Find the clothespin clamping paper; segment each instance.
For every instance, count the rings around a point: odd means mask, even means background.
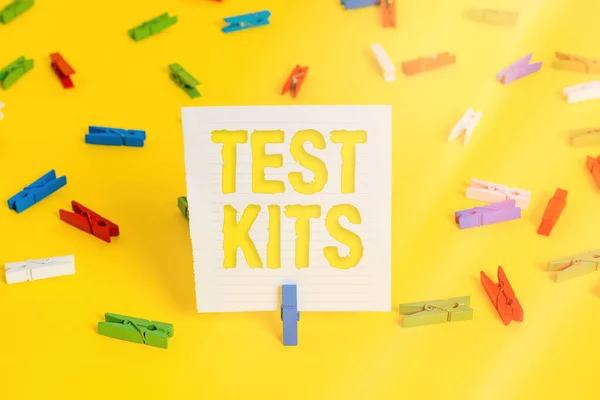
[[[15,0],[0,11],[0,20],[3,24],[7,24],[18,16],[31,8],[34,4],[34,0]]]
[[[551,198],[543,215],[542,221],[538,229],[537,233],[544,236],[549,236],[553,228],[557,222],[564,209],[566,205],[566,198],[569,191],[562,189],[558,188],[555,192],[554,196]]]
[[[586,161],[586,168],[591,174],[597,186],[600,188],[600,154],[598,157],[594,158],[590,156],[587,156]]]
[[[563,94],[567,99],[567,103],[569,104],[591,100],[598,99],[600,98],[600,81],[592,81],[589,82],[564,88],[563,90]]]
[[[382,21],[382,25],[384,28],[391,27],[396,27],[396,0],[381,0]]]
[[[6,90],[11,86],[18,80],[26,73],[30,71],[33,67],[34,63],[33,59],[26,59],[23,55],[0,71],[0,81],[4,90]]]
[[[522,322],[524,317],[524,312],[501,266],[498,266],[498,284],[494,283],[482,270],[480,274],[482,284],[489,297],[505,325],[508,326],[511,321]]]
[[[558,271],[556,278],[556,283],[588,274],[598,270],[600,265],[600,249],[583,253],[550,261],[547,266],[547,271]]]
[[[53,169],[26,187],[20,192],[15,195],[8,200],[8,205],[9,209],[14,210],[18,213],[22,212],[39,202],[66,185],[67,181],[65,176],[57,178],[54,170]]]
[[[221,29],[223,33],[229,33],[261,26],[269,25],[269,18],[271,14],[268,10],[264,10],[259,12],[240,15],[237,16],[224,18],[224,21],[229,24]]]
[[[156,34],[177,23],[177,16],[168,17],[168,13],[164,13],[156,17],[151,20],[147,21],[136,27],[128,31],[129,36],[137,42],[147,38]]]
[[[298,343],[298,323],[300,316],[297,305],[297,286],[295,285],[282,285],[282,294],[281,317],[283,324],[283,338],[284,346],[296,346]]]
[[[559,60],[555,60],[552,65],[556,69],[563,70],[573,72],[577,72],[595,74],[600,74],[600,60],[596,59],[589,58],[577,56],[559,52],[555,52],[555,57]]]
[[[120,233],[117,225],[89,209],[74,201],[71,202],[73,213],[65,210],[59,210],[60,219],[68,224],[107,242],[111,243],[111,237],[117,237]]]
[[[595,129],[587,129],[575,130],[571,132],[570,141],[571,145],[578,148],[583,147],[589,146],[600,145],[600,129],[593,128]]]
[[[466,16],[470,19],[478,22],[482,22],[496,25],[511,26],[516,24],[518,17],[518,13],[516,12],[507,11],[490,9],[471,9]]]
[[[185,218],[189,221],[189,211],[187,197],[183,196],[178,198],[178,207]]]
[[[72,68],[63,58],[59,53],[53,53],[50,55],[51,59],[51,66],[61,82],[62,86],[66,89],[75,87],[74,86],[70,76],[76,72]]]
[[[379,4],[380,0],[340,0],[340,4],[344,6],[345,10],[361,8],[365,7],[372,6]],[[382,0],[381,1],[385,1],[386,0]]]
[[[94,126],[89,126],[88,132],[85,136],[85,143],[89,144],[117,146],[138,147],[143,147],[146,137],[146,132],[141,130],[127,130],[119,128],[114,128]]]
[[[381,44],[372,44],[371,48],[380,66],[384,73],[384,78],[386,82],[392,82],[396,80],[396,69],[394,65]]]
[[[475,112],[471,109],[468,109],[463,116],[453,128],[449,137],[448,142],[452,141],[459,137],[463,133],[465,133],[464,144],[465,145],[467,144],[474,129],[476,127],[482,116],[482,112]]]
[[[450,322],[457,322],[461,321],[472,320],[473,316],[473,310],[469,307],[470,303],[470,296],[462,296],[464,297],[451,298],[447,300],[438,300],[400,304],[399,309],[399,314],[408,315],[402,319],[402,327],[411,327]]]
[[[201,96],[198,90],[194,87],[200,84],[200,83],[177,63],[169,64],[170,76],[169,74],[170,79],[178,85],[181,89],[187,93],[190,98],[196,98]]]
[[[300,65],[296,65],[294,69],[287,80],[282,89],[282,95],[287,93],[289,91],[294,99],[297,95],[303,82],[306,77],[307,73],[309,67],[301,67]]]
[[[10,284],[49,278],[75,274],[74,255],[63,256],[9,263],[5,264],[6,282]]]
[[[498,202],[513,199],[516,201],[516,206],[522,209],[527,209],[531,199],[531,192],[521,189],[512,188],[502,185],[471,178],[469,186],[466,191],[466,198],[487,202]]]
[[[109,313],[105,313],[105,321],[98,322],[98,333],[101,335],[118,339],[165,349],[168,349],[168,338],[174,337],[174,328],[172,324],[152,321]]]
[[[409,76],[414,75],[435,69],[454,64],[456,63],[456,55],[444,52],[435,55],[427,56],[403,62],[402,65],[403,73]]]
[[[455,212],[455,221],[459,226],[460,229],[464,229],[483,226],[518,219],[521,217],[521,209],[516,206],[515,199],[505,201],[465,210]]]
[[[505,85],[531,74],[540,70],[542,66],[542,62],[532,63],[534,64],[529,64],[532,57],[532,52],[526,56],[518,60],[497,74],[497,81],[498,81]]]

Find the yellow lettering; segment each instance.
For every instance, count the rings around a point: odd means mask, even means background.
[[[269,215],[269,239],[267,243],[267,267],[273,269],[277,269],[281,267],[281,253],[280,249],[281,227],[281,222],[280,206],[276,205],[268,205]]]
[[[342,143],[341,152],[342,165],[341,170],[341,192],[345,194],[354,193],[355,189],[356,150],[356,144],[361,144],[366,143],[367,137],[366,131],[362,130],[351,131],[341,130],[332,131],[330,136],[332,143]]]
[[[296,235],[295,260],[296,268],[305,268],[309,266],[310,222],[310,218],[319,218],[321,215],[321,206],[317,205],[303,206],[305,205],[289,205],[285,207],[285,215],[290,218],[296,218],[295,229]]]
[[[347,204],[333,206],[328,212],[326,216],[325,226],[329,233],[335,240],[348,246],[349,248],[349,254],[345,257],[340,257],[338,248],[334,246],[328,246],[323,249],[323,253],[331,266],[340,269],[348,269],[354,267],[359,263],[363,256],[363,245],[359,236],[352,232],[342,227],[339,222],[340,216],[346,216],[350,223],[357,224],[361,224],[361,217],[358,209],[351,205]]]
[[[328,178],[328,172],[325,163],[319,158],[308,153],[304,148],[304,143],[309,142],[317,149],[324,150],[326,146],[325,140],[322,134],[315,130],[303,130],[296,132],[291,141],[290,152],[294,159],[303,167],[313,172],[315,178],[310,182],[304,182],[302,172],[289,172],[288,177],[290,182],[295,191],[299,193],[308,195],[320,192],[326,185]]]
[[[211,137],[213,143],[222,143],[222,158],[223,162],[222,169],[222,194],[235,193],[236,189],[236,168],[237,158],[236,147],[238,143],[247,143],[248,134],[247,131],[241,130],[235,131],[220,130],[212,132]]]
[[[265,146],[269,143],[284,143],[284,132],[280,130],[271,130],[269,131],[254,131],[251,136],[252,162],[252,188],[253,192],[270,194],[281,193],[285,192],[285,186],[284,182],[277,180],[269,180],[265,179],[265,167],[278,168],[283,166],[283,156],[280,154],[266,154]]]
[[[224,257],[224,268],[235,268],[237,261],[237,248],[241,246],[246,261],[251,268],[263,268],[262,262],[255,246],[249,234],[249,230],[256,219],[260,211],[260,205],[248,205],[244,211],[238,224],[237,219],[237,211],[232,205],[224,205],[224,218],[223,229],[224,237],[223,241]]]

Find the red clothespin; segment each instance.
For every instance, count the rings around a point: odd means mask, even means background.
[[[566,197],[569,191],[562,189],[558,188],[555,193],[553,197],[551,198],[543,215],[542,221],[538,229],[537,233],[544,236],[549,236],[553,228],[557,222],[564,209],[566,205]]]
[[[72,201],[72,205],[73,213],[61,209],[59,212],[61,220],[79,229],[91,234],[100,239],[110,243],[111,241],[111,237],[119,236],[119,227],[115,224],[76,202]]]
[[[53,53],[50,55],[51,59],[51,65],[54,71],[59,78],[62,84],[64,89],[72,88],[74,87],[73,83],[70,77],[70,75],[74,74],[75,72],[67,62],[63,58],[59,53]]]
[[[587,156],[586,163],[586,168],[591,174],[598,187],[600,188],[600,155],[596,158],[594,158],[590,156]]]
[[[396,27],[396,0],[381,0],[382,18],[382,23],[383,27]]]
[[[294,69],[283,87],[282,91],[282,95],[290,91],[293,98],[295,98],[306,76],[309,67],[300,67],[298,64]]]
[[[523,322],[524,312],[501,266],[499,266],[497,274],[498,276],[498,284],[495,283],[481,270],[481,282],[490,299],[497,310],[505,326],[508,326],[511,321]]]

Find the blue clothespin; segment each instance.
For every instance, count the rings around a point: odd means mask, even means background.
[[[221,28],[223,33],[228,33],[260,26],[267,25],[269,24],[269,18],[271,14],[268,10],[264,10],[259,12],[246,14],[237,16],[224,18],[224,21],[230,25]]]
[[[380,4],[380,0],[340,0],[340,4],[344,5],[346,10],[360,8],[376,5]]]
[[[93,126],[89,126],[89,132],[85,137],[85,141],[87,144],[110,145],[116,146],[143,147],[146,136],[145,131],[137,130],[126,130],[118,128],[112,128]]]
[[[282,285],[282,295],[281,318],[283,322],[283,338],[284,346],[294,346],[298,344],[298,323],[300,316],[297,306],[297,289],[296,285]]]
[[[25,187],[22,191],[9,199],[8,204],[9,209],[14,210],[19,213],[25,210],[44,199],[67,184],[66,176],[63,176],[57,179],[54,170],[51,170],[30,185]]]

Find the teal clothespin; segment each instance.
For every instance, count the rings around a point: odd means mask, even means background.
[[[164,13],[153,19],[145,22],[129,31],[129,36],[137,42],[147,38],[158,33],[167,28],[177,23],[177,16],[169,17],[168,13]]]
[[[200,94],[195,87],[200,84],[197,80],[193,77],[178,64],[174,63],[169,65],[170,74],[170,78],[182,89],[192,98],[200,97]]]
[[[27,72],[33,68],[34,64],[33,58],[28,60],[22,56],[6,67],[0,71],[0,82],[4,90],[8,89],[11,86]]]
[[[449,322],[455,322],[469,320],[473,319],[473,310],[468,307],[470,303],[470,296],[462,296],[464,297],[451,298],[447,300],[437,300],[422,302],[400,304],[399,309],[400,314],[407,315],[402,322],[402,327],[410,327]]]
[[[29,9],[34,5],[34,0],[15,0],[0,11],[0,21],[4,24],[8,23]]]
[[[105,322],[98,322],[98,333],[101,335],[137,343],[144,344],[165,349],[168,349],[168,338],[174,337],[174,328],[172,324],[156,322],[109,313],[105,313]]]
[[[183,196],[178,198],[178,206],[180,210],[186,219],[189,220],[189,214],[187,197]]]

